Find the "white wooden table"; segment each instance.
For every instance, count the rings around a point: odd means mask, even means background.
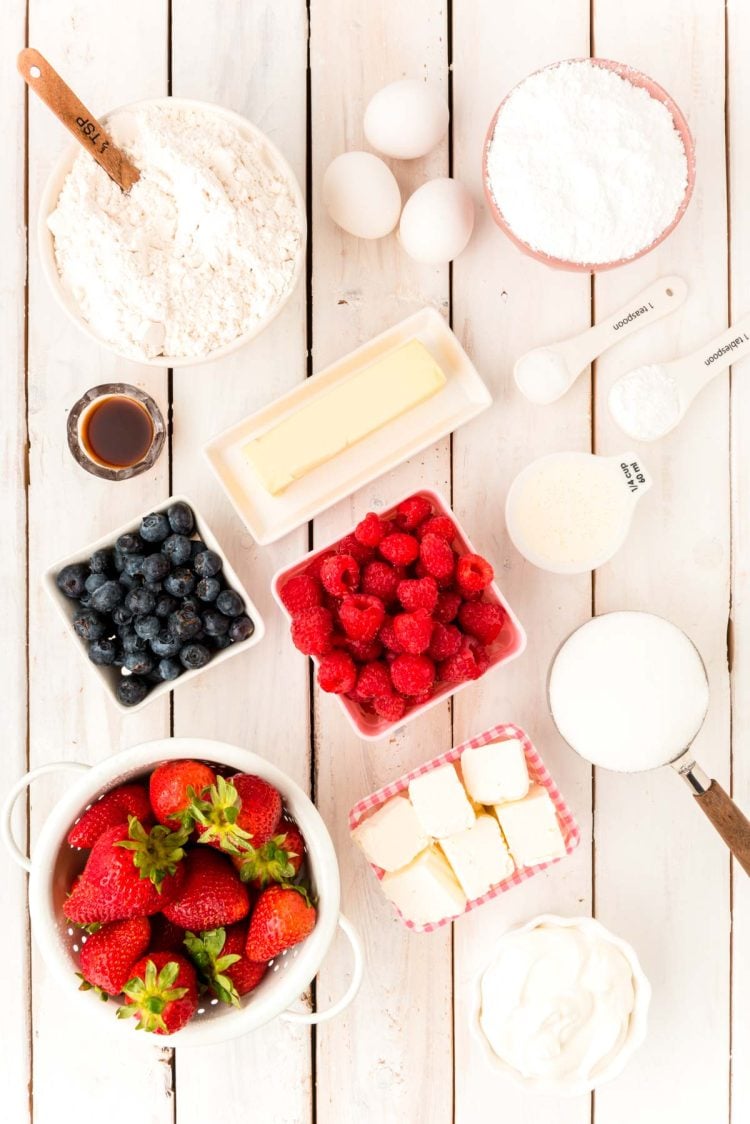
[[[273,759],[312,792],[339,849],[345,909],[363,933],[368,969],[360,997],[345,1015],[312,1033],[277,1022],[254,1035],[196,1054],[103,1039],[75,1020],[29,939],[24,876],[0,854],[4,894],[0,1083],[4,1124],[106,1120],[108,1124],[202,1124],[218,1118],[269,1124],[441,1124],[499,1120],[512,1124],[745,1124],[750,1118],[750,887],[671,773],[625,777],[592,772],[559,741],[545,709],[544,682],[551,655],[565,634],[595,611],[640,607],[672,618],[696,640],[709,667],[713,703],[698,746],[705,767],[750,807],[750,460],[743,444],[750,425],[750,384],[740,368],[713,383],[676,433],[643,453],[656,481],[625,549],[591,579],[548,576],[523,563],[508,543],[502,516],[506,488],[517,470],[536,455],[559,449],[623,450],[603,404],[612,379],[633,365],[685,353],[750,308],[750,212],[746,200],[750,153],[750,4],[710,0],[453,0],[343,0],[3,0],[0,17],[3,165],[0,206],[3,369],[0,579],[4,788],[27,767],[58,758],[93,761],[136,742],[163,735],[204,735],[248,746]],[[44,106],[28,101],[12,60],[25,41],[43,50],[95,111],[166,92],[218,102],[257,122],[288,156],[311,201],[308,276],[281,317],[250,348],[214,366],[167,372],[121,362],[82,336],[59,312],[41,274],[33,230],[42,186],[65,137]],[[445,489],[478,548],[488,555],[529,633],[527,654],[388,740],[369,746],[353,736],[333,700],[310,693],[307,662],[294,651],[269,593],[269,577],[280,565],[343,531],[372,504],[389,502],[422,483]],[[549,61],[592,53],[629,62],[665,85],[685,111],[697,143],[696,195],[679,230],[650,257],[596,278],[550,271],[519,254],[492,225],[481,198],[480,153],[486,126],[499,99],[525,74]],[[205,440],[382,329],[428,303],[448,317],[494,393],[494,407],[474,423],[270,548],[257,548],[206,471],[198,450]],[[583,841],[575,856],[431,937],[411,934],[395,920],[347,834],[346,813],[356,799],[420,761],[503,719],[530,731],[582,824]],[[85,671],[41,587],[40,572],[52,561],[165,498],[174,489],[201,504],[269,624],[263,645],[122,721]],[[635,945],[654,986],[650,1037],[623,1075],[592,1098],[533,1100],[487,1069],[467,1029],[471,986],[496,936],[506,925],[546,910],[595,915]],[[362,109],[375,89],[401,75],[426,76],[452,100],[451,138],[427,159],[396,167],[404,195],[429,176],[452,173],[470,186],[479,209],[475,237],[452,269],[416,266],[401,253],[394,239],[358,243],[333,227],[320,206],[321,175],[334,154],[362,144]],[[682,310],[617,347],[553,409],[533,408],[513,389],[511,363],[530,346],[580,330],[662,273],[684,274],[692,291]],[[115,486],[86,475],[72,461],[65,444],[65,413],[85,388],[116,377],[145,387],[174,419],[169,447],[151,474]],[[345,987],[349,957],[337,943],[317,981],[317,1003],[325,1006]],[[30,845],[61,790],[52,778],[35,786],[29,808]]]

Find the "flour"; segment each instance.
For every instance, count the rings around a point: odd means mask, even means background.
[[[609,409],[616,424],[627,434],[635,439],[647,441],[654,440],[669,432],[678,422],[681,414],[681,407],[678,385],[663,366],[657,364],[640,367],[624,375],[613,384],[608,399]]]
[[[501,214],[516,236],[535,250],[569,262],[595,264],[627,259],[652,243],[674,219],[686,191],[688,170],[685,149],[666,106],[612,71],[586,61],[566,62],[531,75],[510,94],[499,114],[487,157],[489,185]]]
[[[142,173],[128,195],[123,193],[88,155],[81,152],[65,180],[54,212],[48,218],[61,280],[95,334],[135,360],[160,356],[201,357],[249,332],[274,311],[291,287],[302,240],[303,219],[289,184],[260,140],[245,139],[232,124],[216,113],[180,105],[148,105],[114,114],[107,123],[115,141],[126,150]]]

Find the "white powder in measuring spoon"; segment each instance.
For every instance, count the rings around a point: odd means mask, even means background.
[[[242,136],[234,124],[217,113],[178,104],[171,106],[154,104],[116,113],[107,122],[116,142],[129,154],[142,173],[128,194],[122,192],[88,154],[78,154],[64,182],[55,209],[48,218],[60,279],[95,334],[135,360],[157,356],[202,357],[252,330],[276,309],[292,284],[304,223],[288,182],[261,139]]]
[[[569,262],[595,264],[627,259],[652,243],[674,219],[687,189],[688,167],[684,147],[669,110],[643,88],[588,60],[562,63],[533,74],[513,90],[500,110],[487,155],[488,184],[504,219],[519,239],[535,250]]]
[[[655,440],[670,431],[679,421],[681,414],[681,405],[677,383],[662,365],[648,365],[636,369],[619,378],[612,386],[608,400],[609,409],[613,419],[623,432],[636,439],[646,441]]]
[[[563,358],[553,348],[537,348],[522,356],[516,363],[514,369],[514,378],[520,390],[530,401],[539,404],[550,404],[563,395],[570,385],[571,381],[570,372]]]

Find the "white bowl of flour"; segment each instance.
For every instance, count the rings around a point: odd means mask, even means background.
[[[260,130],[239,115],[221,107],[189,99],[165,98],[139,102],[114,110],[102,119],[142,172],[140,180],[125,195],[77,144],[65,150],[52,171],[41,199],[38,235],[42,267],[61,307],[86,334],[121,357],[154,366],[182,367],[224,357],[257,336],[274,318],[292,294],[303,268],[306,234],[305,204],[298,182],[283,156]]]

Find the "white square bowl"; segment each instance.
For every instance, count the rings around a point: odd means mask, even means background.
[[[71,635],[85,662],[105,687],[112,703],[123,713],[135,713],[173,689],[193,679],[207,670],[255,646],[265,635],[265,625],[259,612],[228,560],[220,544],[194,503],[185,495],[174,495],[152,508],[70,555],[57,561],[44,572],[43,581],[47,591],[65,622]],[[116,686],[121,676],[118,668],[96,665],[88,658],[86,643],[74,632],[72,607],[78,602],[67,597],[57,588],[56,576],[64,566],[77,563],[85,563],[96,550],[113,548],[116,540],[124,533],[137,533],[144,516],[154,511],[165,511],[171,504],[183,501],[192,510],[195,522],[195,532],[208,548],[216,552],[222,558],[222,571],[229,586],[243,598],[246,612],[256,626],[253,634],[245,640],[233,642],[229,647],[214,653],[206,667],[184,672],[178,679],[154,685],[144,699],[134,706],[124,706],[116,696]]]

